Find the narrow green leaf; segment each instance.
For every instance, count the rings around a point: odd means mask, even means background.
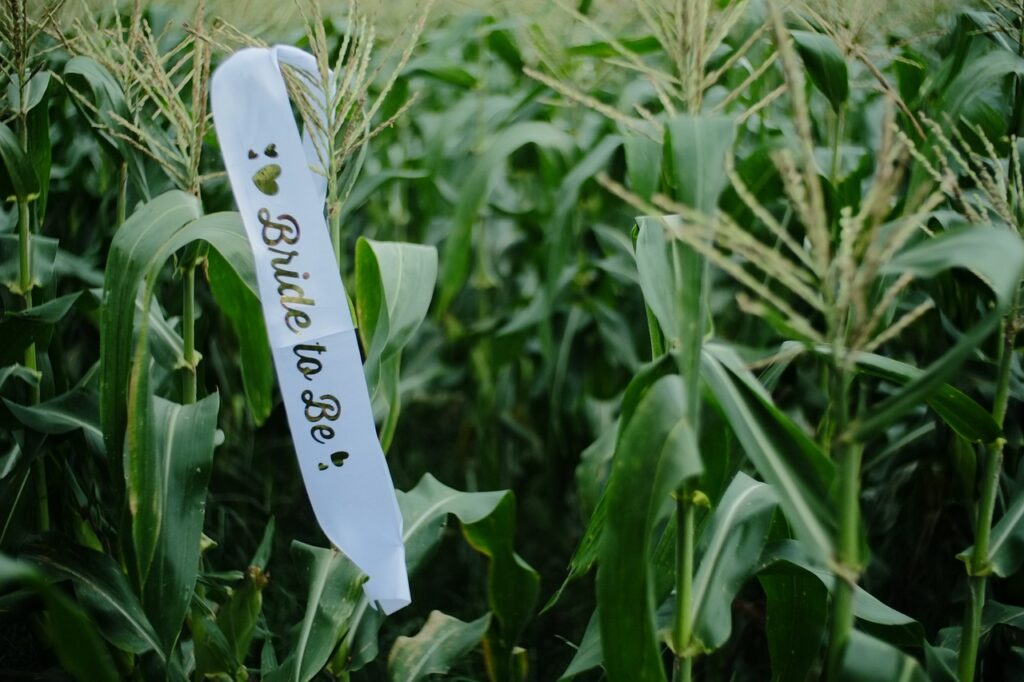
[[[99,409],[98,398],[94,392],[83,388],[77,388],[52,399],[35,405],[24,406],[13,403],[5,398],[3,400],[7,407],[22,424],[41,433],[55,434],[64,433],[80,428],[89,435],[98,439],[103,438],[99,423]]]
[[[479,644],[490,624],[490,615],[486,614],[478,619],[467,623],[437,611],[432,611],[420,631],[413,637],[400,636],[395,641],[388,658],[388,677],[395,682],[417,682],[432,675],[442,675],[447,672],[452,664],[462,658]]]
[[[39,595],[42,599],[49,614],[49,621],[46,628],[60,663],[70,675],[81,682],[116,682],[120,677],[109,651],[89,619],[78,606],[49,584],[41,574],[32,566],[0,554],[0,585],[18,585]]]
[[[834,41],[828,36],[820,33],[797,30],[792,30],[791,34],[798,52],[815,87],[826,97],[834,111],[838,112],[849,96],[849,83],[847,67],[842,53]]]
[[[956,371],[975,349],[996,327],[1018,286],[1024,269],[1024,243],[1019,236],[1005,229],[975,226],[951,231],[913,246],[899,254],[882,269],[888,273],[912,273],[918,277],[927,278],[955,267],[968,269],[989,286],[995,295],[997,305],[961,337],[951,349],[893,395],[871,409],[869,413],[851,426],[854,438],[863,441],[876,435],[907,412],[929,399]]]
[[[32,546],[25,556],[58,576],[70,579],[74,583],[76,595],[98,628],[109,641],[122,650],[137,654],[153,650],[162,660],[166,660],[166,652],[135,594],[131,591],[119,566],[107,555],[85,547],[63,544],[57,546]]]
[[[880,680],[889,680],[893,682],[927,682],[927,677],[916,660],[898,649],[882,641],[864,633],[854,630],[851,634],[844,651],[840,679],[844,682],[876,682]]]
[[[191,600],[198,574],[200,546],[209,478],[211,472],[219,401],[218,394],[212,394],[194,404],[181,406],[157,397],[152,398],[152,441],[146,457],[136,458],[135,463],[143,468],[147,477],[137,476],[138,486],[132,489],[138,496],[132,527],[136,555],[153,557],[149,570],[139,572],[144,581],[143,605],[166,650],[170,651],[178,637]]]
[[[0,200],[11,202],[29,202],[38,198],[40,191],[40,184],[31,160],[22,148],[16,135],[5,123],[0,122],[0,159],[3,163],[3,172],[0,176]]]
[[[774,406],[768,394],[731,350],[717,344],[706,348],[702,365],[703,377],[748,456],[761,475],[775,490],[786,517],[800,539],[806,543],[816,559],[824,564],[832,558],[836,525],[835,512],[829,504],[829,491],[834,475],[834,466],[815,443],[795,424]]]
[[[600,614],[596,608],[588,623],[576,652],[565,671],[559,678],[559,682],[565,682],[580,674],[598,667],[602,664],[602,649],[600,635]]]

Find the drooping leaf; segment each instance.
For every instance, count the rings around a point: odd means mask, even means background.
[[[707,347],[703,356],[703,377],[746,453],[760,474],[775,490],[784,513],[799,539],[803,540],[819,562],[826,563],[832,558],[836,527],[835,512],[829,504],[829,491],[834,475],[834,466],[815,443],[795,424],[775,407],[767,393],[731,351],[719,345]]]
[[[1020,236],[1005,229],[975,226],[951,231],[913,246],[899,254],[882,269],[887,273],[911,273],[918,277],[927,278],[955,267],[968,269],[989,286],[995,295],[997,306],[963,334],[954,346],[919,375],[891,396],[875,406],[851,427],[854,436],[862,441],[876,435],[908,411],[930,398],[956,371],[980,343],[992,332],[1009,303],[1024,272],[1024,243]]]
[[[138,598],[131,590],[119,566],[106,554],[84,547],[65,544],[48,543],[30,548],[25,556],[57,576],[70,579],[74,585],[77,597],[98,628],[108,640],[123,651],[138,654],[153,650],[162,659],[166,660],[166,650],[146,615]]]
[[[388,676],[395,682],[416,682],[431,675],[442,675],[447,672],[451,665],[463,657],[479,644],[489,626],[491,616],[487,614],[478,619],[467,623],[437,611],[432,611],[420,631],[413,637],[398,636],[388,658]]]
[[[717,649],[725,643],[732,631],[732,603],[739,590],[759,567],[773,513],[778,503],[771,487],[738,472],[711,516],[709,524],[702,533],[696,552],[699,562],[694,578],[691,605],[695,636],[702,648],[709,651]]]
[[[602,659],[602,649],[600,637],[600,614],[596,608],[589,621],[575,654],[566,669],[560,677],[559,682],[570,680],[576,676],[601,665]]]
[[[829,36],[819,33],[794,29],[791,33],[798,52],[814,85],[828,100],[834,112],[838,112],[849,96],[849,82],[847,68],[844,57],[836,43]]]
[[[25,150],[21,146],[15,133],[4,123],[0,122],[0,160],[3,166],[0,176],[0,200],[7,202],[29,202],[39,198],[40,184],[31,160]]]
[[[55,434],[64,433],[80,428],[90,437],[101,439],[102,435],[99,423],[99,410],[97,396],[93,391],[80,387],[38,404],[25,406],[16,404],[6,399],[4,401],[8,408],[22,424],[42,433]]]
[[[93,624],[80,608],[50,584],[40,572],[29,564],[0,555],[0,586],[16,585],[41,596],[49,615],[49,621],[46,627],[60,663],[73,677],[81,682],[116,682],[120,677],[110,653]]]
[[[432,247],[405,243],[372,241],[361,237],[356,245],[356,309],[359,321],[359,330],[366,353],[365,371],[375,399],[382,400],[387,412],[381,432],[381,443],[387,449],[393,436],[400,410],[400,400],[398,379],[401,351],[411,339],[427,314],[437,276],[437,251]]]

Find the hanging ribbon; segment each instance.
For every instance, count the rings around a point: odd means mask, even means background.
[[[393,485],[376,431],[355,330],[324,217],[326,178],[310,170],[321,166],[308,131],[300,139],[279,61],[305,71],[320,82],[314,57],[296,48],[280,46],[272,48],[246,48],[235,53],[215,71],[210,89],[215,128],[232,190],[253,250],[260,297],[278,379],[302,476],[318,522],[328,538],[370,577],[365,586],[366,596],[388,614],[410,603],[401,520]],[[313,91],[313,106],[323,106],[327,99],[322,92]]]

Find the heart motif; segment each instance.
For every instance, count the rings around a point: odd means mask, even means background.
[[[334,466],[339,467],[343,466],[345,460],[349,458],[349,453],[346,451],[337,451],[331,454],[331,461]],[[318,464],[318,469],[321,471],[326,470],[330,467],[325,463],[322,462]]]
[[[277,179],[281,174],[281,167],[277,164],[269,164],[257,170],[252,179],[257,188],[264,194],[270,196],[276,195],[279,190],[279,185]]]

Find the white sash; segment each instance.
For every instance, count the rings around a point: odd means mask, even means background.
[[[388,614],[410,603],[401,518],[390,474],[378,440],[355,331],[324,216],[326,179],[310,170],[321,166],[308,135],[300,138],[278,61],[317,74],[314,57],[296,48],[281,46],[270,48],[246,48],[235,53],[214,72],[211,87],[212,113],[226,171],[254,253],[260,297],[276,370],[299,465],[316,518],[327,537],[370,577],[365,587],[368,598]]]

